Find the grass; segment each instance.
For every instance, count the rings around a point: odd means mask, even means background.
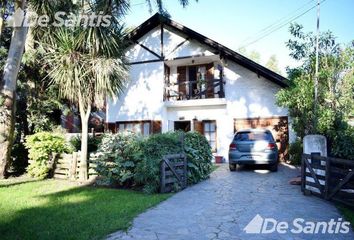
[[[119,230],[126,230],[130,225],[134,217],[140,213],[168,198],[171,195],[165,194],[160,194],[148,195],[141,193],[132,191],[90,187],[86,186],[78,186],[70,182],[56,180],[34,181],[30,182],[12,181],[0,181],[0,235],[2,240],[11,239],[73,239],[77,240],[84,239],[101,239],[109,234]]]
[[[337,207],[342,214],[346,220],[350,222],[353,229],[354,229],[354,211],[342,205],[337,205]]]
[[[216,164],[213,164],[212,167],[212,172],[218,169],[220,166]]]

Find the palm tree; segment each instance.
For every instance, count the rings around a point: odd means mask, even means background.
[[[88,123],[91,110],[93,104],[98,107],[103,107],[106,97],[112,97],[121,92],[123,88],[126,77],[127,65],[124,60],[124,51],[125,47],[121,41],[123,39],[121,29],[113,28],[103,28],[98,27],[94,28],[59,28],[52,38],[50,43],[42,44],[46,52],[43,59],[45,66],[49,71],[48,75],[51,79],[53,84],[58,86],[61,96],[78,105],[81,119],[82,130],[81,139],[81,166],[82,170],[81,179],[87,179],[87,154],[88,132]]]
[[[0,110],[0,178],[4,177],[9,163],[14,131],[14,123],[16,82],[26,42],[29,49],[33,48],[35,39],[41,38],[42,46],[48,50],[44,59],[48,60],[48,67],[52,70],[49,75],[55,83],[62,87],[61,94],[67,98],[79,104],[83,125],[83,151],[82,162],[86,163],[87,147],[86,120],[92,103],[99,104],[105,94],[112,96],[112,92],[122,87],[122,81],[114,82],[112,86],[107,84],[108,79],[112,80],[114,76],[121,80],[125,69],[124,65],[122,45],[119,39],[121,33],[118,20],[126,14],[129,8],[130,0],[25,0],[10,0],[15,2],[15,10],[25,10],[28,4],[36,13],[52,15],[56,6],[66,6],[60,9],[73,10],[74,3],[83,11],[101,12],[115,16],[114,20],[115,26],[113,30],[98,28],[90,28],[78,30],[59,30],[52,38],[53,28],[48,28],[28,33],[28,27],[18,27],[13,30],[10,49],[3,76],[3,82],[0,87],[0,101],[1,105]],[[167,13],[162,4],[163,0],[145,0],[152,10],[151,2],[155,3],[160,13]],[[61,68],[61,70],[55,65],[55,61],[61,62],[65,60],[65,53],[68,62],[65,62],[68,69]],[[81,88],[80,92],[69,91],[70,85],[59,79],[72,80],[75,91]],[[188,0],[178,0],[184,8],[188,4]],[[76,57],[79,57],[80,63],[75,63]],[[115,70],[107,66],[112,63]],[[3,6],[6,0],[0,0]],[[54,55],[60,53],[63,58]],[[85,67],[92,67],[91,72]],[[78,82],[82,84],[82,88],[78,86]],[[61,47],[56,50],[53,46]],[[71,63],[71,70],[71,74],[69,67]],[[103,67],[99,70],[97,66]],[[90,86],[89,90],[84,88]]]

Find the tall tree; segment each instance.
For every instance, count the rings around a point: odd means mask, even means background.
[[[261,57],[259,52],[254,50],[250,52],[248,56],[250,59],[258,63],[260,63],[260,59]]]
[[[28,28],[22,26],[14,28],[7,60],[4,68],[3,81],[1,88],[0,104],[2,105],[0,111],[0,178],[4,177],[9,160],[14,131],[14,123],[16,82],[24,49],[26,45],[26,38],[28,35]],[[27,41],[27,46],[31,49],[38,33],[40,37],[38,38],[46,42],[53,40],[58,40],[66,35],[81,38],[75,40],[77,45],[70,48],[76,52],[83,51],[85,57],[87,61],[84,67],[93,66],[88,64],[87,52],[87,48],[91,49],[90,55],[91,59],[91,65],[95,55],[97,63],[101,57],[106,61],[100,62],[106,64],[115,56],[115,47],[111,48],[114,35],[99,28],[89,28],[79,34],[76,32],[63,34],[64,31],[50,28],[38,29],[35,33],[31,31],[30,36]],[[53,5],[73,3],[82,8],[80,10],[86,13],[93,10],[97,13],[112,14],[115,18],[115,23],[118,24],[118,20],[126,14],[129,8],[130,0],[50,0],[10,0],[15,2],[15,10],[25,10],[28,4],[38,13],[49,13],[54,11]],[[114,74],[103,68],[100,72],[96,67],[90,73],[96,75],[96,79],[100,84]],[[89,109],[91,108],[85,98],[80,98],[81,105],[80,110],[84,120],[87,118]],[[155,3],[160,13],[167,13],[162,0],[146,0],[147,4]],[[87,145],[87,129],[83,129],[83,137],[86,137],[86,141],[83,141],[83,163],[87,162],[85,158]],[[100,88],[92,87],[90,95],[100,98],[99,93],[94,91]],[[190,2],[187,0],[178,0],[184,8]],[[102,50],[104,50],[109,56],[102,57]],[[83,78],[76,78],[76,83],[80,82]],[[60,92],[70,99],[69,95],[64,94],[65,90]],[[85,73],[84,69],[76,69],[81,71],[81,73]],[[52,46],[56,46],[56,42],[52,42]],[[87,86],[85,82],[81,82],[83,86]],[[64,8],[70,11],[73,8]],[[86,39],[88,44],[84,47]],[[50,53],[46,58],[50,59]],[[107,65],[100,65],[107,68]],[[56,33],[53,38],[52,33]],[[75,76],[79,75],[76,71]],[[108,92],[113,89],[107,89]],[[5,3],[5,0],[0,1]],[[104,74],[103,70],[107,71]],[[112,63],[114,65],[118,62]]]
[[[266,67],[273,71],[277,73],[280,73],[281,72],[278,65],[278,61],[276,55],[272,55],[269,59],[266,64]]]
[[[289,108],[289,113],[292,118],[292,125],[301,141],[306,134],[322,134],[326,136],[331,147],[330,153],[339,157],[350,158],[354,158],[354,128],[350,127],[347,122],[349,117],[354,111],[354,40],[351,44],[345,45],[341,45],[335,42],[336,38],[330,31],[321,33],[319,44],[319,62],[320,66],[318,91],[318,106],[314,109],[314,83],[315,65],[316,53],[315,55],[316,37],[311,33],[304,33],[301,25],[293,24],[290,28],[290,32],[294,37],[287,42],[288,49],[290,49],[292,58],[299,60],[303,63],[300,67],[292,69],[288,69],[290,84],[289,88],[281,90],[277,95],[278,105]]]
[[[126,79],[126,65],[122,59],[124,59],[124,45],[119,40],[119,33],[112,35],[107,31],[93,32],[96,36],[89,35],[90,29],[79,28],[74,30],[66,28],[60,30],[54,35],[52,44],[43,46],[47,52],[43,60],[49,71],[49,76],[58,88],[61,95],[79,106],[82,128],[81,162],[83,170],[82,175],[83,180],[87,178],[87,155],[88,133],[88,123],[93,103],[102,108],[106,97],[113,97],[123,89],[124,80]],[[97,48],[92,47],[97,45]]]
[[[8,5],[8,1],[6,0],[0,0],[0,40],[5,26],[5,18],[6,12]]]
[[[2,85],[0,91],[1,96],[0,125],[0,178],[4,178],[11,153],[11,149],[13,138],[16,93],[16,83],[21,61],[24,49],[28,28],[24,26],[16,26],[13,30],[10,47],[7,60],[4,68]],[[25,16],[25,10],[27,2],[26,0],[15,0],[15,8],[17,12]]]

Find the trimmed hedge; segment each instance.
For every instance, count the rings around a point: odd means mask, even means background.
[[[167,133],[157,134],[145,138],[136,135],[132,133],[128,134],[108,134],[103,136],[102,143],[100,144],[96,153],[92,154],[90,160],[96,162],[97,166],[95,169],[98,173],[100,177],[99,183],[102,184],[122,187],[139,188],[148,193],[158,192],[160,185],[160,164],[163,155],[179,153],[182,151],[179,132],[171,132]],[[184,148],[187,155],[188,163],[188,184],[195,184],[209,177],[212,170],[212,156],[211,149],[205,137],[196,132],[190,132],[185,135]]]

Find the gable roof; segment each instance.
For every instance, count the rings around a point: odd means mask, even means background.
[[[154,15],[139,26],[130,32],[127,37],[133,42],[135,42],[147,33],[153,29],[160,25],[165,25],[178,32],[180,32],[188,36],[190,40],[195,40],[215,50],[214,53],[231,60],[244,67],[256,73],[277,84],[282,87],[288,87],[287,79],[284,77],[265,67],[238,53],[217,42],[206,37],[201,34],[170,19],[158,13]]]

